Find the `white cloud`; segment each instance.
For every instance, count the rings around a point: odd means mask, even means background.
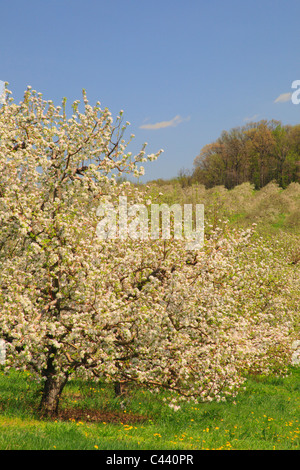
[[[141,129],[154,130],[170,127],[175,127],[179,124],[184,121],[188,121],[190,118],[191,117],[183,118],[179,115],[176,115],[174,118],[168,121],[162,121],[152,124],[144,124],[140,126]]]
[[[251,117],[245,117],[244,120],[246,122],[250,122],[248,121],[252,122],[256,120],[259,116],[259,114],[256,114]]]
[[[285,93],[281,94],[275,99],[274,103],[281,103],[289,101],[291,99],[291,95],[293,95],[289,92],[290,93]]]

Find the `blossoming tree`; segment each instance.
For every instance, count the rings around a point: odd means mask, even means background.
[[[100,103],[90,107],[84,91],[82,112],[79,101],[73,102],[73,114],[68,118],[65,99],[59,108],[28,87],[20,104],[16,105],[6,89],[6,101],[0,110],[0,264],[0,335],[8,345],[7,357],[8,365],[29,369],[44,381],[40,411],[49,416],[56,414],[62,390],[69,379],[76,375],[115,382],[132,381],[154,387],[165,387],[187,397],[205,399],[221,399],[236,392],[243,382],[243,371],[254,368],[269,372],[277,354],[277,365],[283,366],[288,355],[287,340],[291,328],[294,311],[290,299],[291,279],[271,250],[253,239],[252,232],[232,233],[227,229],[209,233],[204,248],[195,252],[187,252],[181,240],[118,238],[104,240],[97,237],[97,208],[103,197],[112,202],[125,193],[131,202],[144,202],[143,191],[126,182],[117,185],[115,177],[129,173],[137,176],[143,172],[139,162],[156,159],[160,153],[145,156],[145,145],[135,158],[126,150],[129,143],[124,137],[128,123],[122,124],[122,111],[114,122],[108,109],[101,109]],[[261,259],[263,249],[270,263],[265,265]]]

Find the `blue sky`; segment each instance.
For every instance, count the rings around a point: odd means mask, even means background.
[[[76,99],[81,99],[82,88],[86,89],[89,100],[92,105],[98,100],[116,116],[120,110],[124,109],[124,119],[130,121],[128,136],[133,132],[136,137],[128,150],[136,152],[148,141],[147,152],[151,153],[163,148],[164,152],[156,162],[146,164],[144,181],[177,176],[180,168],[192,169],[194,160],[203,146],[217,139],[222,131],[244,125],[248,120],[273,119],[292,125],[300,123],[300,105],[293,104],[290,98],[292,81],[300,79],[300,0],[225,0],[153,0],[149,1],[141,0],[11,0],[7,3],[2,0],[0,8],[0,80],[8,82],[16,102],[21,100],[28,84],[58,105],[65,96],[70,104]]]

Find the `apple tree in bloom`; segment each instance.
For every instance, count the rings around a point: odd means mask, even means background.
[[[114,121],[108,109],[102,109],[99,102],[92,107],[83,91],[83,102],[74,101],[71,116],[67,116],[66,101],[56,106],[28,87],[22,102],[15,104],[10,92],[6,89],[6,101],[0,109],[0,190],[0,337],[6,340],[8,366],[28,369],[44,382],[40,406],[42,413],[49,416],[57,414],[60,396],[67,381],[75,376],[117,383],[134,382],[159,389],[165,387],[187,398],[207,400],[222,399],[235,394],[244,381],[244,373],[254,369],[266,373],[274,367],[283,368],[288,356],[288,339],[293,323],[292,278],[273,252],[249,231],[238,233],[226,229],[211,231],[202,250],[187,253],[184,240],[123,237],[102,239],[97,236],[97,209],[101,200],[116,202],[119,196],[126,195],[130,204],[146,202],[143,190],[127,182],[117,183],[117,177],[128,174],[138,176],[144,172],[139,163],[157,158],[160,152],[146,156],[144,145],[136,157],[126,150],[131,139],[124,139],[128,123],[123,124],[123,111]]]

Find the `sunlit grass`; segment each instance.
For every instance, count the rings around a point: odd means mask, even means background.
[[[174,412],[168,405],[172,397],[164,391],[157,396],[146,390],[132,388],[123,396],[115,398],[111,386],[89,382],[74,381],[67,385],[61,405],[62,408],[80,408],[88,414],[88,410],[96,409],[111,413],[118,412],[119,420],[114,423],[108,421],[90,422],[83,419],[53,420],[40,420],[37,411],[39,396],[39,389],[28,374],[12,371],[7,376],[1,371],[0,378],[0,449],[49,449],[84,450],[107,449],[111,450],[130,449],[184,449],[188,450],[211,449],[229,450],[240,449],[296,450],[300,448],[300,368],[291,368],[291,374],[283,378],[270,377],[266,378],[256,377],[248,380],[246,391],[241,392],[235,399],[225,403],[180,403],[181,408]],[[135,422],[129,418],[141,415],[146,417],[143,422]]]

